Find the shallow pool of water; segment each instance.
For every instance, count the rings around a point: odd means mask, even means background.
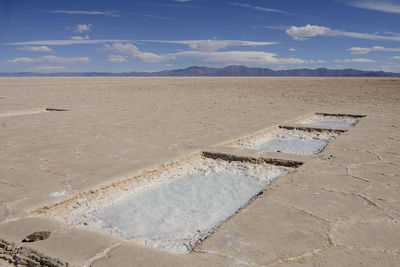
[[[327,143],[327,142],[322,140],[308,139],[303,139],[281,138],[275,138],[266,141],[265,143],[262,143],[255,147],[256,149],[268,151],[279,152],[291,153],[302,154],[315,154],[323,150]]]
[[[359,120],[356,118],[348,116],[344,116],[324,115],[314,115],[310,117],[299,121],[300,124],[306,124],[319,126],[330,127],[352,127],[357,124]]]
[[[344,122],[326,121],[312,121],[308,124],[314,125],[328,127],[352,127],[356,124],[353,122]]]

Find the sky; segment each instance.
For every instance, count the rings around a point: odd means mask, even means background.
[[[377,70],[400,72],[400,0],[173,0],[67,0],[0,0],[0,72],[110,72],[153,71],[184,68],[192,66],[222,67],[230,65],[241,65],[279,69],[315,68]]]

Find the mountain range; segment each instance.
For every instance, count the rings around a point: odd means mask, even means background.
[[[99,76],[127,76],[140,77],[163,76],[293,76],[316,77],[400,77],[400,73],[387,72],[381,71],[367,71],[352,69],[340,69],[336,70],[323,68],[311,69],[274,70],[267,68],[256,68],[234,65],[233,65],[222,68],[217,68],[194,66],[183,69],[168,70],[153,72],[123,72],[119,73],[105,72],[68,72],[50,73],[28,72],[6,73],[0,73],[0,76],[5,77],[32,77],[37,76],[48,77],[75,77],[80,76],[84,77]]]

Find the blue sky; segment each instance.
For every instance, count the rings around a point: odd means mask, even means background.
[[[310,68],[351,68],[400,72],[400,1],[396,0],[245,0],[151,0],[144,1],[112,0],[82,0],[78,1],[50,0],[0,0],[0,72],[20,72],[25,71],[48,72],[93,71],[104,72],[149,71],[184,68],[194,65],[220,67],[234,64],[277,69]]]

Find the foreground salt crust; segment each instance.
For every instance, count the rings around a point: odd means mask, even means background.
[[[357,118],[348,116],[331,115],[327,115],[313,114],[313,115],[309,117],[299,121],[300,124],[304,124],[320,126],[329,127],[352,127],[360,121]]]
[[[336,137],[338,133],[323,131],[324,132],[312,131],[308,131],[297,129],[293,129],[277,128],[255,136],[237,142],[232,146],[239,146],[251,149],[267,151],[300,154],[307,155],[316,154],[322,151],[328,143]]]
[[[92,199],[90,204],[84,205],[72,204],[73,208],[56,207],[52,215],[75,225],[83,225],[87,228],[109,234],[174,253],[188,253],[211,233],[221,224],[250,202],[268,185],[278,177],[288,172],[290,168],[274,166],[262,163],[253,164],[248,162],[203,158],[188,162],[183,165],[175,166],[170,170],[158,174],[157,180],[149,179],[149,183],[144,183],[140,186],[131,190],[116,191],[111,194],[99,195],[99,202]],[[84,199],[80,199],[81,204],[86,201]]]

